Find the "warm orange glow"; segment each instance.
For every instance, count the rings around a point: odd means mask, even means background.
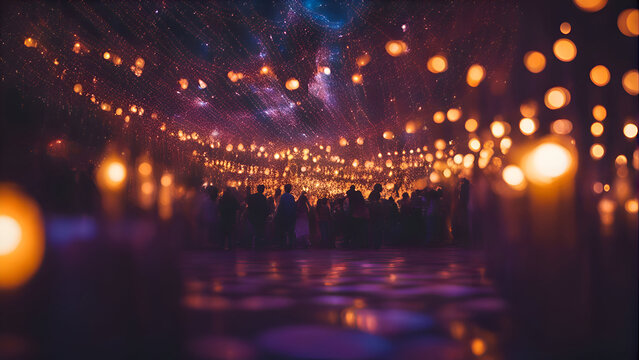
[[[512,187],[516,189],[520,189],[525,184],[525,180],[524,175],[521,169],[514,165],[508,165],[503,169],[502,173],[502,177],[505,182]]]
[[[352,82],[355,84],[361,84],[363,79],[362,75],[358,73],[356,73],[352,75]]]
[[[387,140],[393,139],[394,137],[394,136],[393,132],[389,131],[385,131],[383,134],[383,138]]]
[[[8,184],[0,184],[0,289],[8,289],[18,287],[28,280],[38,269],[42,260],[45,245],[44,240],[44,226],[39,208],[35,201],[12,185]]]
[[[628,71],[623,75],[622,80],[622,85],[625,91],[629,94],[635,96],[639,94],[639,72],[635,69],[633,69]]]
[[[558,119],[551,124],[551,131],[556,134],[561,135],[565,135],[569,134],[572,130],[573,126],[571,121],[566,119]]]
[[[161,178],[160,181],[161,185],[164,187],[168,187],[172,185],[173,181],[173,177],[172,175],[168,173],[164,173]]]
[[[602,9],[607,4],[607,0],[573,0],[574,4],[578,7],[584,11],[589,12],[596,12]]]
[[[442,150],[446,148],[446,142],[442,139],[436,139],[434,143],[434,147],[439,150]]]
[[[571,27],[570,23],[566,22],[562,22],[560,26],[560,32],[563,34],[569,34],[571,31]]]
[[[181,89],[186,90],[188,87],[189,83],[187,79],[183,78],[181,78],[178,82],[181,88]]]
[[[388,54],[394,57],[400,56],[401,55],[405,53],[407,49],[407,45],[403,41],[397,40],[391,40],[386,43],[385,48]]]
[[[198,79],[198,84],[200,89],[204,89],[208,87],[207,83],[200,79]]]
[[[591,125],[590,129],[591,133],[594,137],[598,137],[602,135],[604,131],[604,126],[599,122],[595,122]]]
[[[447,117],[449,121],[454,122],[458,121],[460,118],[462,114],[461,110],[456,108],[452,108],[447,111],[446,116]]]
[[[595,119],[599,121],[603,121],[606,117],[607,115],[607,111],[605,107],[601,105],[597,105],[593,107],[592,114]]]
[[[264,75],[268,74],[270,71],[269,67],[265,66],[264,66],[260,69],[260,73]]]
[[[143,176],[147,176],[151,175],[152,171],[152,165],[148,162],[145,161],[145,162],[140,163],[138,167],[138,172]]]
[[[143,58],[139,57],[140,58],[137,58],[135,62],[135,66],[140,69],[143,69],[145,65],[145,60]]]
[[[466,120],[465,125],[465,129],[469,132],[474,132],[478,128],[478,124],[477,120],[473,119],[474,118],[470,118]]]
[[[356,139],[356,143],[359,145],[363,145],[364,143],[364,139],[363,137],[359,137]]]
[[[626,125],[625,123],[623,130],[624,136],[630,139],[632,139],[636,137],[638,133],[638,128],[636,124],[632,123],[627,123]]]
[[[499,138],[505,135],[506,129],[506,128],[503,122],[499,121],[493,121],[490,125],[490,129],[493,136],[497,138]]]
[[[625,202],[624,207],[627,212],[633,214],[637,214],[639,210],[639,203],[637,199],[635,198],[631,199],[630,199]]]
[[[477,87],[484,79],[486,75],[486,72],[484,67],[478,64],[473,64],[468,70],[467,74],[467,78],[466,80],[469,86],[473,87]]]
[[[290,78],[286,81],[285,86],[287,90],[293,91],[299,88],[300,83],[299,82],[296,78]]]
[[[433,121],[438,124],[443,123],[445,120],[445,115],[442,111],[438,111],[434,113],[433,117]]]
[[[343,137],[339,139],[339,145],[343,147],[348,145],[348,141]]]
[[[519,127],[522,134],[526,135],[530,135],[536,132],[537,128],[537,125],[536,121],[530,118],[522,118],[519,123]]]
[[[227,152],[231,152],[233,149],[233,145],[231,144],[227,144],[226,149]]]
[[[471,345],[471,349],[472,353],[476,356],[481,356],[485,354],[486,350],[486,345],[485,343],[482,339],[476,338],[472,340]]]
[[[545,105],[550,109],[553,110],[561,108],[569,104],[570,102],[570,92],[566,89],[562,87],[553,87],[546,92],[544,98]]]
[[[83,89],[81,83],[80,85],[79,83],[74,85],[73,90],[76,93],[81,94]]]
[[[469,140],[468,145],[469,149],[473,151],[473,152],[477,152],[481,149],[481,145],[480,141],[476,138],[473,138]]]
[[[109,60],[111,58],[111,54],[108,52],[104,52],[103,57],[105,60]]]
[[[24,40],[24,45],[27,47],[33,48],[37,47],[37,41],[34,39],[30,37],[29,37]]]
[[[405,132],[409,134],[412,134],[416,132],[417,130],[417,124],[413,121],[408,121],[405,126]]]
[[[6,255],[14,251],[18,246],[22,238],[22,229],[19,223],[12,217],[5,215],[0,215],[0,256]]]
[[[536,116],[537,114],[537,108],[538,108],[537,104],[534,100],[530,100],[520,105],[520,112],[523,117],[527,117],[531,118]]]
[[[433,73],[440,73],[446,71],[448,66],[447,63],[447,59],[442,55],[436,55],[428,59],[427,66],[428,70]]]
[[[545,69],[546,63],[546,59],[544,55],[540,52],[536,51],[530,51],[525,54],[524,59],[524,64],[529,71],[533,73],[539,73]]]
[[[597,65],[591,69],[590,74],[590,78],[592,82],[596,85],[600,87],[604,86],[608,84],[610,80],[610,73],[608,69],[602,65]]]
[[[590,154],[593,159],[597,160],[602,158],[605,154],[605,149],[603,145],[596,143],[598,144],[593,144],[590,149]]]
[[[524,168],[527,178],[534,182],[542,184],[547,184],[562,176],[570,169],[573,162],[573,158],[571,152],[563,146],[553,142],[543,142],[526,155],[524,159]]]
[[[369,54],[367,53],[363,53],[365,54],[360,55],[356,60],[357,65],[361,67],[366,66],[371,60],[371,58]]]
[[[637,37],[639,34],[639,9],[627,9],[622,11],[618,17],[617,25],[621,33],[629,37]]]
[[[557,58],[561,61],[566,62],[570,62],[575,58],[577,53],[577,49],[574,43],[570,40],[565,38],[561,38],[556,41],[553,46],[553,52]]]

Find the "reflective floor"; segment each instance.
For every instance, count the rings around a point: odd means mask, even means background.
[[[194,359],[473,359],[504,359],[510,323],[507,304],[497,295],[491,281],[487,277],[481,254],[461,249],[409,249],[372,251],[308,250],[265,252],[238,251],[234,252],[185,253],[181,260],[184,282],[183,305],[187,353]]]

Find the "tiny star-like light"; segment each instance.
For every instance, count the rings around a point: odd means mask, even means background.
[[[352,75],[352,82],[355,84],[361,84],[363,79],[362,75],[358,73],[356,73]]]

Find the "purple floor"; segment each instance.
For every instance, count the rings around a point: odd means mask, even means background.
[[[240,251],[236,252],[185,253],[181,260],[184,277],[184,293],[182,299],[186,328],[186,350],[191,358],[201,359],[466,359],[481,356],[485,359],[498,359],[503,357],[509,319],[506,302],[499,298],[485,272],[481,254],[459,249],[411,249],[370,251],[308,250],[265,252]]]

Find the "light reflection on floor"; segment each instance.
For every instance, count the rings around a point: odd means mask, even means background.
[[[485,275],[481,254],[457,249],[412,249],[371,251],[310,250],[272,252],[187,253],[183,255],[184,291],[182,302],[185,311],[187,350],[190,357],[198,359],[475,359],[503,359],[504,334],[508,332],[509,321],[506,303],[496,295],[491,282]]]

